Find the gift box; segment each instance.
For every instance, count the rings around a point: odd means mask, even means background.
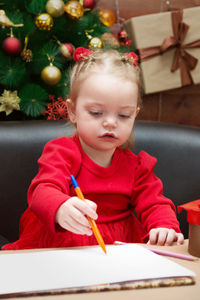
[[[185,209],[187,212],[187,220],[189,224],[189,239],[188,250],[192,255],[200,257],[200,199],[178,206],[178,212],[182,211],[182,209]]]
[[[129,37],[133,42],[134,47],[139,50],[142,76],[144,91],[146,94],[153,93],[189,85],[200,83],[200,27],[200,6],[176,11],[152,14],[132,18],[124,22],[124,27],[127,32]]]

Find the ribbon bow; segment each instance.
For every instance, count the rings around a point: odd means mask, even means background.
[[[173,72],[180,68],[182,86],[193,84],[193,80],[190,71],[194,69],[198,63],[198,59],[191,55],[184,50],[187,48],[191,48],[200,47],[200,40],[184,45],[183,46],[183,42],[187,33],[189,29],[189,25],[182,21],[183,15],[183,10],[175,11],[171,12],[172,26],[174,36],[165,38],[161,46],[156,46],[139,49],[141,62],[142,62],[155,56],[160,55],[169,50],[173,48],[176,48],[171,68],[171,72]]]

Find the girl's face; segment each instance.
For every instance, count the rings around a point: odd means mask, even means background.
[[[75,107],[72,103],[68,104],[69,112],[69,116],[71,120],[76,126],[77,132],[79,136],[83,149],[89,157],[95,160],[96,155],[104,153],[107,157],[112,156],[116,148],[120,146],[126,142],[130,135],[133,127],[136,116],[139,110],[137,106],[138,94],[138,88],[136,82],[135,84],[127,80],[122,80],[114,76],[102,73],[103,74],[95,74],[85,79],[79,88],[80,90],[77,97]]]

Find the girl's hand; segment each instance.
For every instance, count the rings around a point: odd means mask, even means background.
[[[165,228],[154,228],[156,229],[151,229],[149,233],[149,239],[148,244],[150,244],[155,245],[155,244],[159,245],[163,245],[168,246],[173,244],[174,241],[175,243],[176,241],[177,245],[183,244],[184,240],[184,237],[182,233],[178,233],[174,231],[176,230]]]
[[[71,197],[58,208],[56,215],[55,220],[61,227],[74,233],[84,235],[84,234],[89,235],[93,234],[92,233],[91,227],[86,216],[88,216],[95,220],[98,217],[96,212],[97,206],[95,203],[89,200],[85,199],[85,201],[80,200],[78,197]]]

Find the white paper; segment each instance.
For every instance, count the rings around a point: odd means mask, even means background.
[[[107,252],[106,256],[100,247],[93,247],[77,249],[54,250],[50,250],[22,253],[5,253],[1,252],[0,257],[0,294],[41,291],[66,288],[87,286],[135,280],[184,276],[190,276],[194,277],[195,273],[184,267],[150,251],[141,246],[134,244],[129,244],[120,246],[106,246]]]

